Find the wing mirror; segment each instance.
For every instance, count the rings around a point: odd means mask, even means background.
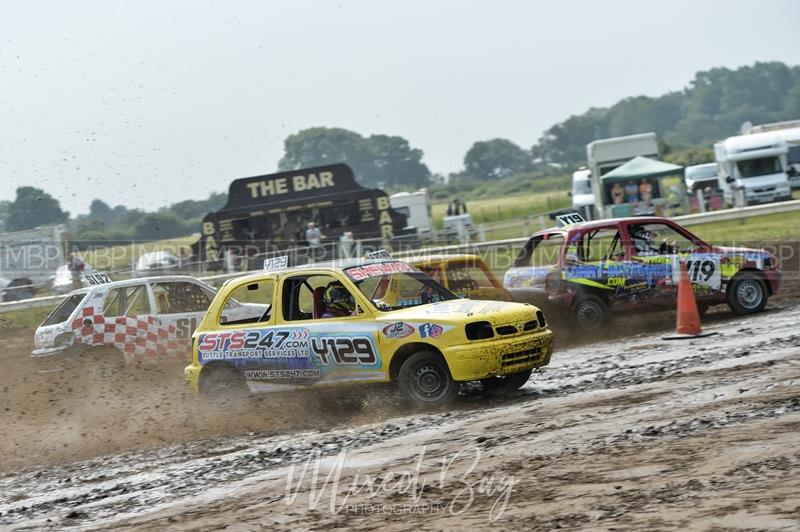
[[[729,176],[727,177],[726,177],[725,181],[730,184],[735,182],[735,179],[733,177]]]

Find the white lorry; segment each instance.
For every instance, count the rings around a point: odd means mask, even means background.
[[[724,195],[725,203],[730,206],[741,206],[767,203],[791,199],[791,189],[786,169],[788,146],[781,136],[772,131],[734,136],[714,144],[715,157],[719,168],[718,184]]]
[[[584,219],[588,220],[593,218],[594,210],[594,194],[592,188],[591,171],[585,168],[581,168],[573,173],[572,182],[572,189],[571,193],[573,210],[581,213]]]
[[[651,132],[647,133],[596,140],[587,145],[587,153],[588,167],[591,174],[591,184],[594,196],[595,217],[600,218],[606,217],[605,207],[608,203],[608,193],[601,185],[601,176],[615,169],[631,159],[640,156],[658,159],[659,153],[656,133]]]
[[[431,209],[427,189],[423,188],[414,192],[400,192],[389,196],[390,206],[396,211],[405,215],[407,227],[416,227],[419,237],[424,237],[429,235],[431,231]]]
[[[64,224],[8,233],[0,235],[0,298],[5,301],[24,299],[32,297],[37,288],[51,283],[58,267],[66,263],[64,235],[66,230]]]
[[[768,132],[773,131],[782,138],[787,144],[788,148],[786,166],[789,177],[790,184],[792,188],[800,188],[800,120],[788,121],[752,126],[749,131],[753,133]]]

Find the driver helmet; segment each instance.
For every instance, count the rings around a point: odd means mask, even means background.
[[[645,244],[650,248],[655,241],[658,235],[655,232],[646,230],[641,226],[637,225],[631,225],[629,229],[632,239],[639,241]]]
[[[344,314],[350,314],[354,312],[355,308],[355,300],[348,290],[338,281],[332,281],[327,287],[323,297],[324,304],[326,308],[334,312]]]

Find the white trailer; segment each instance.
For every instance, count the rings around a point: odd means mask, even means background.
[[[792,188],[800,188],[800,120],[787,121],[753,126],[749,128],[751,133],[770,132],[774,132],[782,138],[787,144],[788,149],[787,154],[786,168]]]
[[[715,157],[719,168],[718,185],[723,191],[726,204],[730,206],[740,206],[767,203],[791,199],[791,189],[786,170],[788,146],[781,136],[774,132],[762,132],[735,136],[714,144]]]
[[[587,144],[587,155],[588,167],[591,173],[592,188],[594,196],[595,216],[599,218],[605,217],[605,207],[608,194],[601,186],[601,176],[615,169],[635,157],[640,156],[657,159],[659,155],[656,133],[651,132],[646,133],[597,140]]]
[[[0,287],[3,300],[13,300],[31,297],[36,288],[51,283],[58,267],[66,263],[64,236],[66,231],[64,224],[2,234],[0,238]]]
[[[389,201],[392,209],[405,215],[407,227],[416,227],[419,236],[428,236],[431,232],[431,207],[427,191],[428,190],[424,188],[414,192],[401,192],[389,196]]]

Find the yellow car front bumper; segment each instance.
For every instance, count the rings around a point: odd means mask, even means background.
[[[457,381],[467,381],[478,380],[493,376],[508,375],[549,364],[552,351],[552,332],[548,330],[542,330],[529,334],[507,338],[498,338],[445,348],[444,355],[450,369],[452,377]]]

